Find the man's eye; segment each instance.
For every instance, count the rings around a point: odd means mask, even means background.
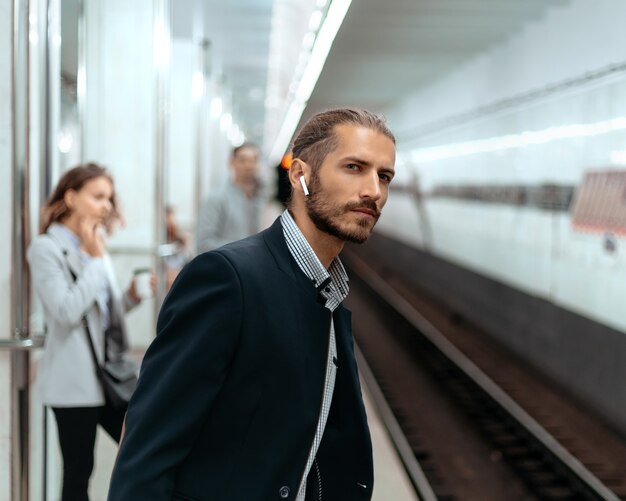
[[[346,167],[350,170],[358,170],[359,168],[360,167],[356,164],[348,164]]]

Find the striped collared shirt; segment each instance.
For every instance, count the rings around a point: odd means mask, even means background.
[[[324,267],[288,211],[286,209],[281,216],[281,221],[286,242],[290,252],[305,275],[312,280],[319,292],[326,301],[325,307],[333,312],[345,298],[349,291],[347,274],[339,258],[335,258],[328,269]],[[322,439],[326,423],[330,410],[335,383],[337,364],[337,352],[333,319],[331,315],[328,353],[326,365],[326,372],[323,397],[316,431],[295,501],[305,501],[306,480],[313,464]]]

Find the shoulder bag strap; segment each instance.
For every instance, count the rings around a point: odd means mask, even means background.
[[[87,339],[94,364],[95,370],[98,378],[102,383],[102,368],[99,363],[93,342],[90,332],[86,315],[83,315],[82,322]],[[77,277],[70,267],[68,265],[68,269],[75,283],[77,281]],[[63,250],[64,255],[67,255],[67,251]],[[105,353],[106,351],[106,344],[105,346]]]

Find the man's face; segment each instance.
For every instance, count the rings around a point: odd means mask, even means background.
[[[388,197],[389,184],[394,175],[395,153],[395,145],[388,137],[377,131],[359,126],[341,125],[335,128],[338,147],[327,155],[317,172],[311,172],[309,183],[310,195],[304,198],[308,215],[318,229],[345,241],[361,243],[368,238],[379,217]]]
[[[234,171],[235,181],[239,183],[246,183],[256,179],[258,168],[258,150],[252,146],[247,146],[238,150],[231,160],[231,164]]]

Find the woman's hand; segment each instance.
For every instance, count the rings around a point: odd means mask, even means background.
[[[81,247],[86,253],[93,257],[103,257],[105,250],[105,246],[101,228],[100,221],[92,218],[82,218],[79,223],[79,237],[81,241]]]

